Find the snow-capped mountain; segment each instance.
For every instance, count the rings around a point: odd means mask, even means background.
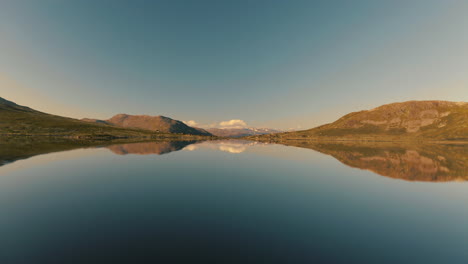
[[[207,131],[216,136],[225,137],[232,137],[237,138],[246,136],[259,135],[278,133],[284,132],[279,130],[267,128],[254,128],[250,127],[248,128],[212,128],[206,129]]]

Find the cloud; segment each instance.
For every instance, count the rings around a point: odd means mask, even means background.
[[[219,126],[222,128],[243,128],[247,127],[247,125],[245,121],[238,119],[234,119],[227,121],[223,121],[219,123]]]
[[[193,127],[206,128],[244,128],[248,127],[246,122],[242,120],[238,119],[231,119],[233,120],[223,121],[219,123],[203,124],[201,124],[193,120],[185,121],[181,121],[184,123],[189,126]]]
[[[219,143],[219,150],[226,152],[237,154],[241,153],[247,150],[247,148],[245,144],[231,143]]]
[[[198,147],[196,145],[192,144],[193,145],[190,145],[184,148],[184,150],[191,151],[193,151],[197,149]]]
[[[190,121],[181,121],[184,123],[189,126],[193,127],[194,126],[198,126],[198,123],[197,122],[193,120],[188,120]]]

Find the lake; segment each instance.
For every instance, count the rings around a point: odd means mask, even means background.
[[[468,145],[403,145],[396,143],[292,142],[289,146],[237,140],[127,143],[115,145],[77,142],[55,141],[49,142],[13,139],[0,141],[0,263],[10,264],[61,263],[468,263]]]

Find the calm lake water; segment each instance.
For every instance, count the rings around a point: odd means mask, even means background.
[[[468,263],[468,145],[451,145],[403,146],[396,144],[295,143],[289,146],[242,141],[168,142],[139,143],[92,147],[82,144],[13,141],[0,143],[0,263],[10,264],[61,263],[449,263]]]

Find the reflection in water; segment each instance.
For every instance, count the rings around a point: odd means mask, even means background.
[[[389,177],[411,181],[430,181],[434,182],[457,181],[464,181],[468,180],[468,145],[444,145],[440,144],[420,145],[415,145],[387,143],[327,142],[323,143],[315,142],[288,142],[287,145],[311,149],[332,156],[341,162],[351,167],[368,170],[381,175]]]
[[[179,150],[198,142],[199,141],[165,141],[133,143],[128,143],[122,144],[122,142],[116,141],[84,141],[59,138],[45,138],[12,137],[8,138],[2,138],[0,141],[0,166],[6,165],[15,161],[29,158],[34,156],[51,153],[83,148],[93,148],[106,147],[114,153],[119,155],[132,154],[139,154],[143,155],[150,154],[155,154],[160,155]]]
[[[94,147],[100,148],[47,155],[0,168],[0,184],[0,264],[47,263],[307,263],[376,263],[383,264],[406,263],[468,263],[465,247],[468,243],[468,203],[467,183],[439,184],[418,184],[373,176],[369,173],[341,166],[332,158],[311,149],[333,156],[351,166],[374,171],[383,175],[414,180],[448,180],[465,179],[467,151],[464,146],[379,144],[301,143],[294,144],[308,149],[241,141],[208,141],[190,145],[186,142],[150,142],[109,146],[109,142],[4,142],[0,140],[2,161],[73,148]],[[112,150],[118,153],[156,154],[185,149],[169,155],[146,158],[139,156],[116,156]],[[239,151],[245,149],[242,154],[231,154],[220,150]],[[39,163],[45,160],[55,160],[47,164]]]
[[[246,151],[248,146],[246,143],[242,143],[236,142],[233,143],[229,142],[221,142],[219,145],[219,150],[226,152],[232,153],[234,154],[238,154]]]
[[[348,166],[368,170],[384,176],[411,181],[429,181],[434,182],[457,181],[468,181],[468,145],[416,144],[385,143],[339,142],[313,142],[287,141],[285,145],[311,149],[332,156]],[[181,150],[195,151],[203,148],[237,154],[243,153],[248,149],[261,143],[249,141],[235,140],[210,141],[202,144],[198,141],[160,141],[131,143],[82,141],[58,139],[18,138],[2,138],[0,142],[0,166],[19,160],[42,154],[91,147],[105,147],[117,155],[137,154],[142,155],[155,154],[160,155]]]
[[[107,146],[113,153],[120,155],[134,154],[143,155],[155,154],[160,155],[165,154],[183,149],[188,146],[198,142],[199,141],[171,141],[167,142],[152,142],[132,143],[115,145]]]
[[[234,154],[239,154],[244,152],[249,148],[254,147],[252,146],[267,145],[264,143],[257,142],[242,140],[226,140],[222,141],[217,141],[216,143],[217,149],[224,152],[228,152]]]
[[[38,155],[50,153],[70,150],[74,149],[99,146],[102,142],[83,141],[63,139],[64,138],[30,137],[4,137],[0,139],[0,166],[19,160],[29,158]]]

